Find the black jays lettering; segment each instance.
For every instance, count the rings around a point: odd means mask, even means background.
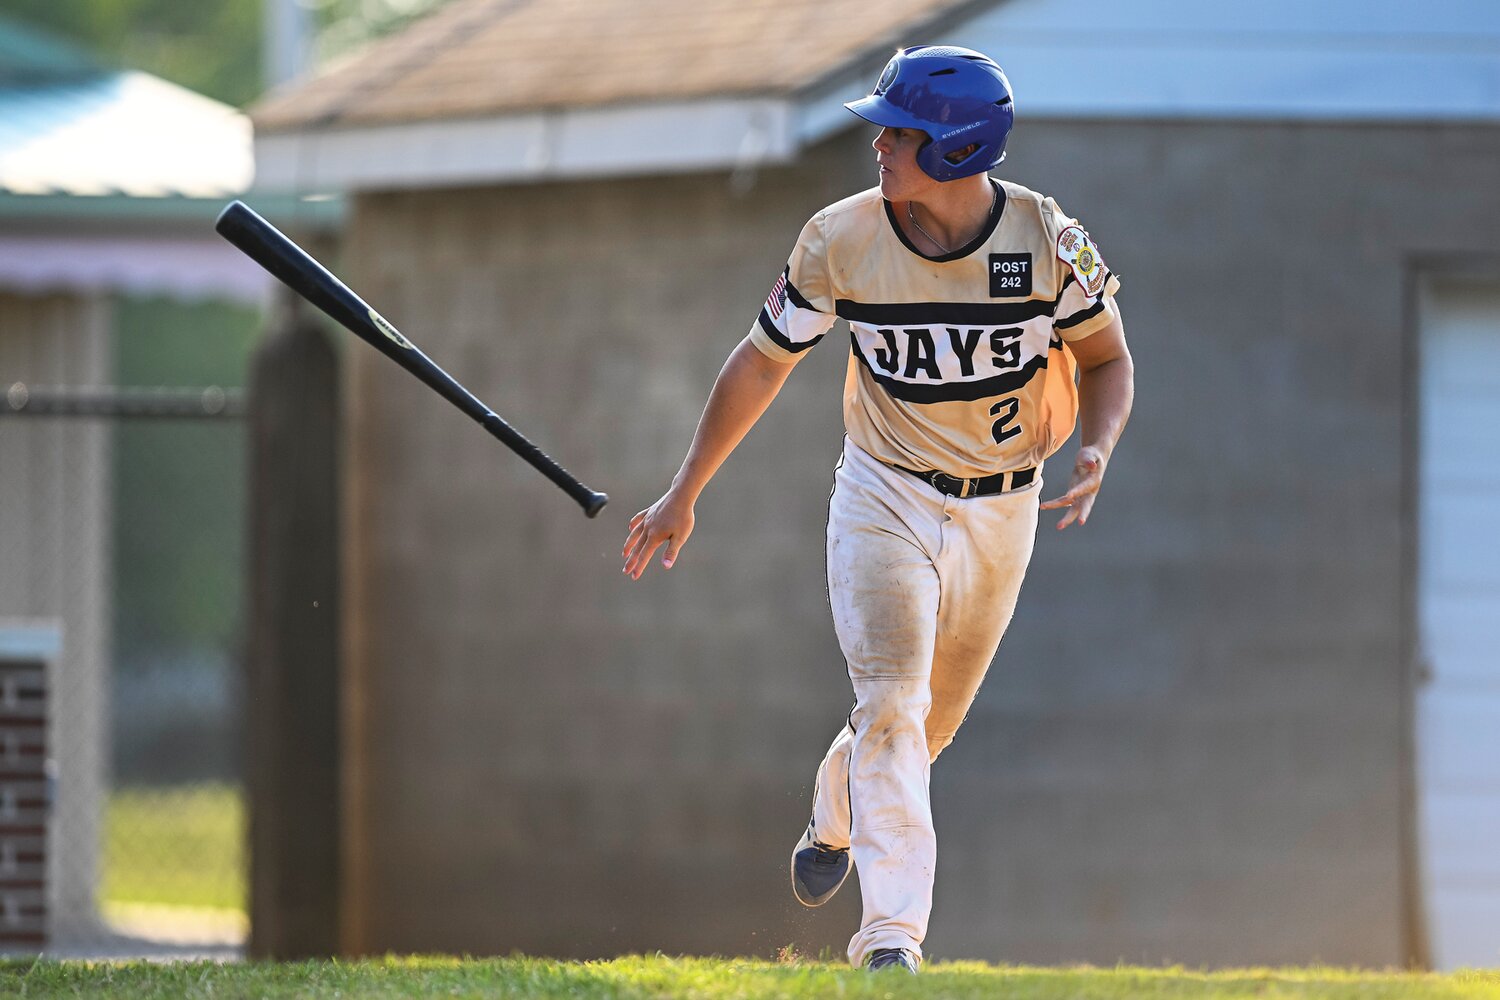
[[[992,360],[994,367],[1004,370],[1019,367],[1020,361],[1020,338],[1023,332],[1022,328],[1006,328],[994,330],[990,333],[990,347],[994,356]]]
[[[885,339],[886,348],[874,347],[875,362],[884,370],[889,373],[894,373],[899,366],[899,351],[895,339],[895,331],[891,329],[880,329],[876,331]]]
[[[956,378],[972,379],[976,374],[976,355],[987,331],[991,366],[1003,372],[1017,371],[1022,365],[1022,341],[1025,331],[1021,326],[996,329],[946,327],[948,346],[957,362],[957,373],[951,370],[954,366],[939,350],[934,327],[899,327],[895,328],[878,328],[873,331],[880,339],[865,348],[874,368],[909,381],[940,382]],[[945,375],[945,365],[950,369]]]
[[[919,369],[930,379],[941,380],[942,375],[937,359],[936,347],[930,330],[924,327],[900,329],[906,340],[906,360],[903,376],[908,379],[915,378]],[[901,350],[897,345],[896,330],[883,328],[876,331],[884,340],[885,347],[876,346],[873,350],[876,364],[887,373],[894,374],[901,366]]]
[[[967,377],[974,375],[973,356],[983,333],[983,329],[972,329],[964,331],[950,327],[948,331],[951,345],[955,354],[959,358],[962,376]]]
[[[926,328],[913,328],[907,330],[908,338],[908,351],[904,377],[908,379],[915,378],[919,367],[929,379],[942,380],[942,374],[937,363],[935,346],[930,330]]]

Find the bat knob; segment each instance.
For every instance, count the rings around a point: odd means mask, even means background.
[[[594,518],[607,503],[609,498],[606,493],[590,491],[587,500],[583,502],[583,507],[586,514],[589,518]]]

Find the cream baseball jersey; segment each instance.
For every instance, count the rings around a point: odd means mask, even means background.
[[[911,245],[876,187],[829,206],[807,222],[750,335],[755,346],[774,360],[791,361],[820,341],[839,317],[849,324],[851,347],[843,403],[846,428],[853,443],[887,464],[969,478],[1038,465],[1068,438],[1077,416],[1075,364],[1064,343],[1086,337],[1111,322],[1118,279],[1109,271],[1087,233],[1052,201],[1020,185],[991,179],[997,190],[994,209],[978,237],[941,258],[926,257]]]

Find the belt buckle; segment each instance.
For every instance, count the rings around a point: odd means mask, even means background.
[[[928,480],[933,487],[943,494],[960,498],[967,498],[972,492],[975,486],[975,480],[958,478],[941,472],[933,472]]]

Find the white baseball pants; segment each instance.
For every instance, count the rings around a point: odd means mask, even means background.
[[[851,963],[860,967],[872,949],[906,947],[920,957],[932,903],[937,848],[928,794],[930,764],[951,743],[972,702],[1011,617],[1035,541],[1041,480],[1012,493],[963,499],[945,497],[923,481],[881,463],[846,439],[831,501],[827,537],[828,584],[834,622],[857,700],[848,725],[839,731],[817,772],[812,820],[815,839],[832,848],[850,847],[862,894],[864,920],[847,948]]]

